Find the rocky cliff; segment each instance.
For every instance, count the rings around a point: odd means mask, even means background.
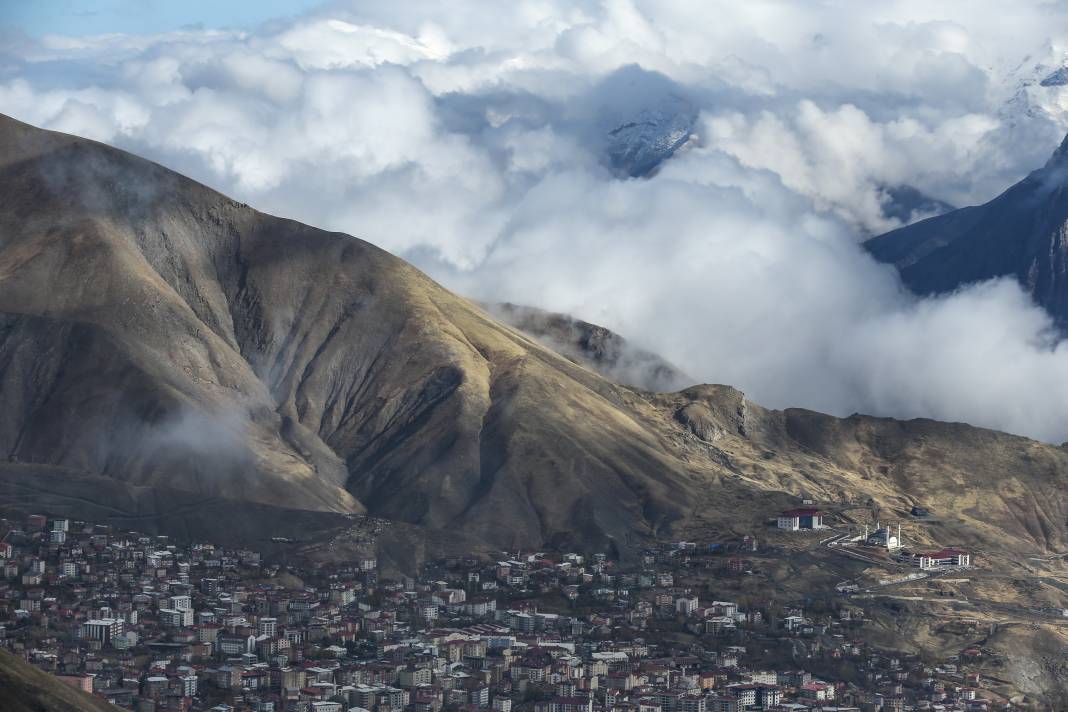
[[[1012,277],[1063,326],[1068,323],[1068,159],[1067,138],[1045,165],[988,203],[956,210],[895,230],[869,240],[865,245],[876,259],[896,265],[904,281],[915,293],[928,294],[947,292],[967,284],[999,277]]]

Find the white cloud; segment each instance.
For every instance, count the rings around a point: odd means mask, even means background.
[[[411,37],[402,33],[371,26],[353,24],[337,19],[328,19],[320,21],[301,23],[281,33],[276,39],[281,48],[288,50],[300,66],[306,69],[333,69],[359,66],[374,67],[385,63],[407,65],[422,59],[439,60],[447,58],[450,48],[447,40],[438,33],[429,31],[425,37]]]
[[[36,124],[110,141],[175,168],[267,211],[356,234],[417,262],[448,285],[477,297],[524,302],[600,321],[704,380],[733,383],[768,405],[966,420],[1055,440],[1068,438],[1068,354],[1048,337],[1049,322],[1012,283],[995,282],[936,299],[916,300],[904,292],[891,269],[873,263],[858,246],[858,236],[896,226],[880,208],[884,187],[906,184],[959,205],[986,199],[1043,162],[1067,129],[1068,87],[1039,87],[1038,81],[1066,60],[1065,37],[1049,36],[1068,20],[1060,5],[1034,2],[1007,13],[994,2],[710,2],[699,10],[685,0],[527,0],[491,5],[473,0],[401,3],[369,0],[332,5],[252,33],[185,31],[156,36],[24,39],[4,51],[0,68],[0,110]],[[674,94],[698,108],[697,137],[650,179],[620,181],[604,166],[605,133]]]
[[[972,113],[952,117],[931,128],[913,117],[903,117],[879,124],[853,104],[843,104],[827,111],[808,100],[802,100],[792,112],[789,107],[763,111],[752,119],[736,112],[711,117],[706,124],[706,141],[741,160],[747,166],[775,171],[787,187],[811,198],[819,209],[832,211],[859,229],[879,234],[900,225],[883,214],[879,194],[884,187],[908,184],[953,202],[967,202],[972,195],[954,189],[962,177],[979,170],[984,156],[981,143],[999,126],[994,117]]]

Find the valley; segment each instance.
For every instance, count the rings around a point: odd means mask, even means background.
[[[602,552],[622,566],[635,566],[647,549],[680,539],[707,545],[755,536],[790,554],[769,559],[766,596],[782,603],[808,597],[839,600],[835,586],[849,580],[858,589],[845,598],[870,614],[879,646],[937,655],[962,642],[938,632],[962,615],[997,630],[984,645],[1027,666],[998,673],[1023,693],[1044,695],[1062,683],[1059,674],[1034,674],[1042,651],[1021,640],[1020,629],[1041,630],[1059,640],[1065,623],[1049,611],[1068,609],[1068,452],[1065,448],[960,423],[853,416],[840,418],[800,409],[766,410],[729,385],[697,385],[663,393],[612,379],[617,367],[676,382],[681,372],[649,353],[622,364],[619,336],[567,317],[511,313],[512,326],[368,242],[257,212],[169,170],[99,143],[35,128],[0,117],[0,179],[7,197],[0,214],[0,506],[8,514],[62,517],[164,535],[186,543],[208,539],[330,565],[373,552],[397,576],[444,556],[518,550]],[[826,510],[835,535],[879,522],[906,521],[910,547],[965,547],[977,562],[966,574],[880,585],[908,568],[820,539],[777,533],[767,522],[807,500]],[[933,513],[923,523],[909,519],[916,506]]]

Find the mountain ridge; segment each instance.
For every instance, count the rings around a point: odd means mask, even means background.
[[[533,307],[508,303],[488,303],[481,305],[495,318],[524,333],[531,335],[540,343],[572,361],[598,373],[612,382],[654,392],[679,390],[695,381],[661,356],[630,344],[627,339],[605,327],[582,320],[566,314],[551,312]]]
[[[1067,454],[1063,449],[973,426],[855,416],[844,420],[799,409],[768,411],[729,386],[694,386],[678,392],[654,393],[618,385],[552,351],[440,286],[406,263],[358,239],[267,216],[154,164],[93,142],[52,134],[4,118],[0,123],[0,182],[13,198],[0,213],[0,393],[8,408],[0,414],[1,502],[23,502],[35,467],[48,468],[48,501],[69,516],[102,503],[65,496],[104,480],[140,493],[116,515],[181,530],[203,521],[151,503],[149,492],[183,492],[229,514],[250,503],[243,536],[268,538],[267,506],[323,515],[322,537],[364,516],[409,527],[398,541],[445,531],[463,531],[463,546],[513,547],[564,541],[577,548],[635,552],[650,541],[679,536],[718,537],[759,531],[774,512],[809,497],[839,508],[869,501],[898,512],[920,503],[944,514],[935,535],[1009,554],[1046,553],[1068,545]]]
[[[895,265],[906,285],[915,293],[924,295],[950,292],[964,285],[1000,277],[1013,277],[1030,296],[1049,313],[1061,329],[1068,325],[1068,140],[1067,136],[1045,164],[992,200],[982,205],[962,208],[912,224],[870,239],[864,245],[877,260]]]
[[[618,388],[492,320],[474,305],[445,291],[409,265],[362,241],[261,214],[149,162],[95,143],[36,130],[7,119],[2,127],[0,179],[16,199],[0,221],[5,236],[0,247],[0,359],[7,366],[0,378],[0,394],[13,405],[0,421],[0,448],[15,460],[73,467],[148,485],[174,482],[217,495],[345,513],[367,512],[433,527],[473,522],[487,534],[537,541],[561,529],[579,528],[594,540],[638,527],[649,533],[676,516],[663,482],[677,479],[679,467],[635,418]],[[542,425],[572,449],[515,454],[542,439]],[[539,402],[556,392],[569,423],[541,418]],[[557,487],[538,475],[574,461],[584,463]],[[593,497],[588,488],[593,481],[614,491],[613,498]],[[550,493],[560,509],[543,510]]]

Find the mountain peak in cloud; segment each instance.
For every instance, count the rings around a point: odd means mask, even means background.
[[[587,105],[603,158],[614,174],[621,178],[648,177],[692,137],[700,109],[688,96],[687,90],[665,75],[634,65],[626,65],[607,75],[592,91]]]
[[[1002,277],[1013,277],[1035,302],[1043,306],[1062,328],[1068,323],[1068,255],[1064,235],[1068,219],[1068,140],[1067,136],[1044,165],[991,201],[980,206],[961,209],[873,238],[866,246],[877,259],[897,265],[905,283],[916,293],[926,295],[950,292],[965,285]]]
[[[607,154],[612,168],[618,174],[635,178],[649,176],[691,138],[698,112],[690,102],[681,96],[670,96],[655,105],[649,106],[626,118],[608,132]]]
[[[912,223],[918,220],[946,213],[955,209],[953,205],[924,193],[911,185],[902,184],[891,186],[885,186],[882,190],[882,213],[886,218],[897,220],[904,224]]]
[[[1064,67],[1062,66],[1048,75],[1039,82],[1042,87],[1055,87],[1068,85],[1068,67]]]

